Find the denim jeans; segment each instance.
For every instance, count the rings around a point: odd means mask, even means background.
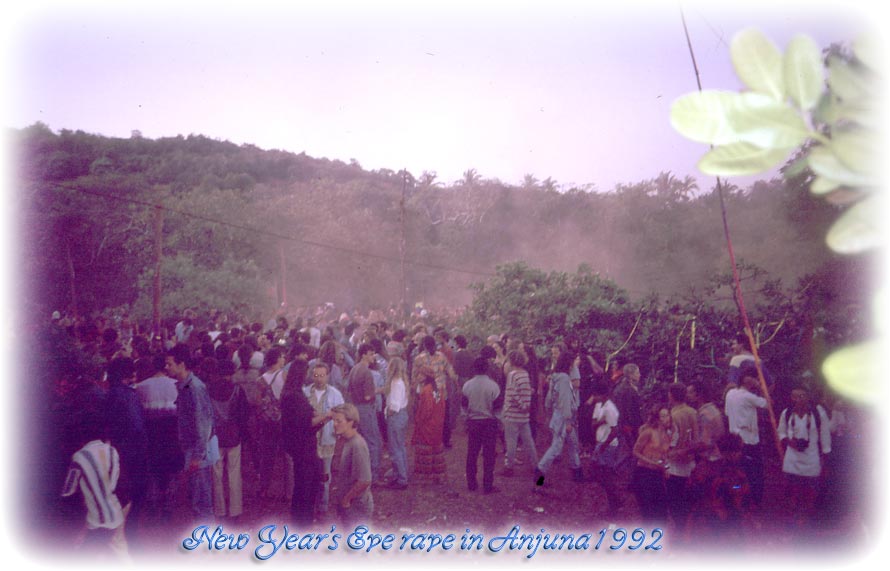
[[[370,458],[372,481],[376,481],[379,477],[379,471],[381,456],[381,451],[382,443],[377,420],[375,406],[372,402],[371,404],[360,404],[356,406],[359,413],[360,420],[359,425],[359,431],[365,440],[368,446]]]
[[[538,460],[538,456],[532,435],[529,422],[515,423],[517,422],[503,421],[506,445],[506,449],[505,466],[511,469],[514,465],[517,443],[520,439],[527,453],[531,466],[537,465]]]
[[[322,458],[324,480],[323,489],[319,505],[319,510],[323,512],[327,512],[329,508],[330,496],[330,488],[332,476],[332,466],[333,456],[329,456]]]
[[[209,521],[213,516],[212,489],[212,482],[211,467],[207,466],[196,469],[188,474],[188,485],[192,512],[195,517],[203,521]]]
[[[571,431],[553,432],[553,439],[550,446],[538,464],[538,468],[541,472],[546,474],[549,470],[553,462],[562,452],[566,443],[570,462],[571,469],[580,468],[579,444],[577,430],[573,427]]]
[[[395,482],[398,484],[407,484],[408,478],[406,440],[408,421],[408,414],[407,409],[403,409],[387,418],[388,445],[393,464],[393,468],[396,474]]]

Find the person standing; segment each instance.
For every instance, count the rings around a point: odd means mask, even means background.
[[[633,449],[633,454],[636,459],[636,466],[632,479],[630,488],[636,497],[643,521],[652,523],[663,524],[667,517],[667,498],[665,486],[665,475],[669,465],[667,454],[670,447],[672,420],[667,406],[655,405],[651,410],[646,423],[641,428]]]
[[[598,379],[591,388],[591,394],[587,403],[593,406],[591,429],[596,443],[592,457],[591,464],[590,479],[600,484],[606,493],[608,504],[607,515],[612,516],[616,515],[621,505],[621,497],[618,492],[616,469],[619,459],[618,448],[618,429],[619,411],[609,397],[610,390],[608,382],[604,379]],[[581,418],[580,423],[587,419]]]
[[[406,489],[408,484],[408,474],[406,440],[408,421],[408,392],[406,380],[406,363],[399,357],[394,357],[390,360],[387,370],[387,378],[385,390],[386,403],[385,412],[388,436],[387,441],[393,465],[394,477],[390,483],[390,487],[397,489]]]
[[[135,390],[143,410],[148,445],[147,456],[147,511],[145,519],[158,520],[162,523],[169,523],[172,516],[173,504],[171,485],[174,476],[184,468],[184,456],[179,441],[179,431],[176,404],[178,396],[177,381],[163,374],[165,367],[165,357],[162,353],[149,358],[140,359],[137,365],[146,371],[145,377],[135,385]]]
[[[443,483],[446,474],[445,452],[443,441],[443,428],[446,409],[445,401],[438,389],[432,372],[428,372],[421,381],[420,392],[415,401],[414,420],[414,430],[412,441],[414,448],[414,475],[436,483]]]
[[[213,407],[215,431],[218,436],[221,458],[212,468],[214,503],[215,514],[219,517],[238,518],[243,512],[242,443],[248,438],[248,426],[249,406],[243,389],[232,381],[232,376],[235,372],[235,363],[228,359],[217,362],[217,373],[216,378],[208,381],[209,385],[208,389]]]
[[[371,490],[372,478],[369,449],[358,428],[360,419],[359,410],[353,405],[349,403],[335,407],[332,412],[335,433],[343,442],[339,468],[334,493],[338,513],[345,528],[349,528],[358,523],[367,523],[373,512],[374,503]]]
[[[504,401],[503,418],[506,445],[505,466],[503,475],[508,477],[513,475],[517,445],[517,441],[521,440],[528,457],[531,466],[537,466],[538,457],[529,422],[529,415],[533,390],[528,373],[524,368],[528,361],[526,353],[521,349],[516,349],[508,353],[509,371],[507,375]]]
[[[298,529],[307,529],[313,522],[317,500],[321,494],[324,472],[323,463],[318,453],[318,444],[316,433],[333,417],[330,411],[318,412],[314,410],[303,390],[302,383],[305,377],[306,362],[297,359],[290,367],[281,397],[281,407],[282,447],[291,460],[294,472],[291,497],[291,519]],[[316,370],[323,370],[327,373],[326,364],[319,363]]]
[[[176,403],[180,443],[183,451],[188,482],[191,507],[194,516],[199,520],[208,521],[212,516],[211,475],[211,464],[213,459],[209,455],[209,445],[213,431],[213,408],[205,385],[191,370],[191,357],[188,347],[180,344],[173,347],[166,356],[166,373],[178,381],[178,395]]]
[[[744,444],[741,465],[746,474],[751,490],[751,500],[757,507],[761,504],[764,488],[764,473],[763,456],[760,444],[759,429],[757,409],[767,408],[768,401],[757,394],[758,374],[753,361],[745,361],[740,368],[740,386],[730,389],[725,395],[725,412],[727,417],[729,432],[740,436]]]
[[[639,367],[632,362],[622,366],[620,378],[612,390],[611,399],[619,411],[618,427],[619,451],[618,465],[620,466],[632,456],[632,450],[638,436],[639,429],[643,422],[642,415],[642,407],[639,386],[641,376]]]
[[[549,402],[544,405],[552,410],[549,427],[553,435],[551,445],[538,463],[535,475],[535,484],[542,487],[546,475],[555,460],[562,453],[566,443],[574,480],[578,482],[583,481],[583,474],[581,469],[579,444],[577,430],[577,414],[580,404],[579,386],[581,378],[569,378],[574,358],[568,351],[561,351],[550,378]]]
[[[121,470],[118,452],[108,440],[105,418],[97,411],[91,411],[85,417],[81,427],[84,441],[82,447],[74,453],[61,493],[62,497],[69,497],[80,491],[86,512],[84,536],[79,548],[92,551],[94,556],[112,556],[124,563],[132,563],[123,530],[127,514],[116,493]]]
[[[112,446],[118,451],[120,458],[120,481],[116,491],[124,507],[130,505],[125,532],[129,541],[136,540],[147,489],[148,442],[142,408],[138,396],[132,386],[136,378],[134,362],[130,358],[118,357],[110,361],[107,371],[107,378],[109,389],[105,405],[107,428],[107,435]]]
[[[372,345],[365,343],[358,348],[358,361],[349,374],[349,399],[357,410],[360,417],[358,427],[369,450],[372,474],[374,481],[379,477],[379,471],[382,445],[376,413],[376,400],[377,388],[369,366],[376,361],[376,353]]]
[[[498,433],[498,422],[495,414],[496,402],[501,394],[500,387],[486,374],[490,363],[483,357],[478,357],[474,363],[475,376],[466,382],[462,388],[462,393],[466,400],[467,412],[467,432],[468,442],[466,466],[467,487],[471,491],[478,489],[477,471],[478,457],[481,450],[483,457],[483,493],[488,494],[499,491],[494,485],[495,446]]]
[[[323,472],[322,478],[324,483],[321,499],[318,504],[318,511],[325,514],[329,508],[330,485],[332,463],[335,451],[336,441],[330,414],[335,407],[344,404],[344,399],[340,391],[330,384],[329,368],[324,361],[317,361],[311,367],[310,375],[313,383],[303,388],[304,393],[313,409],[315,415],[327,416],[328,420],[322,426],[316,437],[317,445],[317,455],[322,460]]]
[[[686,387],[680,383],[672,383],[669,388],[669,403],[672,422],[675,429],[672,435],[671,449],[668,454],[669,466],[667,472],[666,491],[668,498],[668,508],[675,525],[681,531],[685,529],[691,508],[691,502],[688,483],[695,465],[695,450],[698,437],[698,425],[696,411],[686,403]]]
[[[794,524],[799,528],[807,524],[812,517],[817,496],[819,479],[822,473],[823,456],[831,453],[832,445],[829,418],[821,405],[813,405],[808,391],[803,388],[796,388],[791,391],[792,406],[782,411],[778,424],[778,435],[785,450],[782,469],[786,482],[786,497],[793,501]]]
[[[411,378],[412,391],[415,395],[420,389],[420,382],[427,373],[432,372],[437,385],[436,390],[447,403],[450,389],[456,387],[457,376],[451,364],[445,354],[437,348],[436,339],[432,336],[424,336],[421,341],[423,352],[418,355],[414,361]],[[451,448],[450,438],[451,432],[448,417],[448,408],[446,403],[446,417],[443,426],[443,442],[446,448]]]

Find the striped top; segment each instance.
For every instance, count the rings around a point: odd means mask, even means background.
[[[79,488],[83,496],[87,512],[86,520],[88,529],[116,529],[124,523],[124,515],[118,498],[115,492],[120,473],[119,455],[116,449],[108,443],[100,440],[95,440],[90,442],[73,455],[72,460],[62,493],[66,497],[74,494]]]
[[[529,414],[533,390],[530,381],[528,373],[522,369],[514,369],[509,374],[506,381],[504,407],[503,412],[503,420],[507,422],[522,423],[529,422]]]

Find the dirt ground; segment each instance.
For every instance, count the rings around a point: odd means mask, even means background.
[[[507,534],[514,525],[519,525],[522,534],[592,534],[591,549],[603,529],[607,545],[615,528],[625,528],[628,534],[640,527],[652,539],[652,528],[642,523],[633,494],[624,493],[622,506],[614,517],[607,517],[605,493],[595,482],[574,482],[566,457],[560,458],[553,467],[542,487],[535,486],[532,467],[520,451],[518,455],[522,463],[511,477],[502,476],[504,453],[503,443],[498,443],[494,486],[500,490],[491,494],[468,490],[465,483],[466,437],[463,423],[459,422],[453,435],[453,448],[446,451],[448,479],[442,484],[427,483],[412,479],[404,491],[375,485],[372,489],[375,506],[373,517],[366,523],[373,532],[394,534],[398,538],[407,533],[452,533],[459,539],[464,533],[483,534],[486,539]],[[768,457],[766,495],[760,513],[726,544],[717,545],[705,529],[683,534],[672,525],[665,525],[660,543],[660,557],[688,554],[722,553],[730,548],[734,554],[805,553],[840,557],[862,549],[870,530],[860,510],[823,521],[802,531],[795,531],[787,515],[795,500],[783,496],[784,487],[778,459]],[[141,525],[138,539],[130,542],[129,553],[136,564],[156,561],[159,556],[168,555],[181,559],[183,542],[197,525],[205,524],[212,530],[221,525],[225,533],[246,534],[251,537],[253,550],[260,529],[271,524],[281,527],[289,521],[289,503],[284,496],[284,463],[276,471],[277,498],[261,498],[256,493],[256,474],[249,465],[244,468],[244,514],[236,520],[197,522],[191,520],[184,481],[177,482],[179,508],[167,525]],[[329,533],[333,525],[345,536],[353,530],[344,530],[332,512],[317,519],[314,532]],[[537,436],[538,453],[543,454],[549,444],[549,432],[539,429]],[[384,454],[382,467],[390,466],[388,454]],[[409,448],[409,470],[413,463],[413,451]],[[63,538],[66,530],[56,530],[56,535]],[[58,541],[59,546],[72,542]],[[481,457],[479,479],[481,484]]]
[[[500,491],[490,494],[468,490],[465,483],[466,437],[463,423],[459,422],[452,439],[454,446],[447,451],[447,480],[442,485],[412,480],[404,491],[375,485],[372,489],[375,505],[373,517],[367,524],[371,531],[401,536],[406,533],[452,533],[459,537],[466,532],[481,533],[487,538],[506,535],[514,525],[520,525],[521,533],[590,533],[597,539],[601,530],[642,528],[651,537],[652,529],[641,522],[635,498],[629,493],[623,493],[623,504],[615,517],[606,517],[607,502],[602,488],[594,482],[574,482],[565,456],[557,461],[542,488],[534,485],[533,468],[519,451],[518,456],[523,462],[512,477],[502,476],[504,453],[503,443],[498,443],[494,485]],[[867,535],[861,516],[858,512],[797,531],[786,514],[794,507],[793,498],[783,497],[784,485],[777,457],[768,457],[766,494],[761,510],[731,543],[734,551],[758,554],[769,551],[840,554],[857,548]],[[283,525],[288,522],[289,504],[285,498],[261,499],[251,492],[254,476],[248,468],[245,487],[245,514],[235,522],[221,521],[225,532],[249,534],[253,538],[262,527],[271,524]],[[144,550],[135,545],[131,551],[137,561],[142,552],[153,553],[165,550],[176,550],[193,528],[186,510],[181,510],[174,525],[149,533]],[[715,546],[713,537],[696,531],[685,534],[667,524],[661,543],[664,552],[697,553],[724,548]],[[317,519],[316,533],[328,533],[337,520],[332,512]],[[539,429],[537,436],[538,454],[543,454],[549,444],[549,432]],[[384,453],[382,467],[390,466],[388,454]],[[278,483],[283,484],[284,472],[280,466]],[[409,448],[409,469],[413,462],[413,451]],[[478,477],[481,483],[481,457]],[[181,505],[188,505],[183,496]]]

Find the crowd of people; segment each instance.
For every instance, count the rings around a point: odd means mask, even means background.
[[[62,494],[83,497],[85,542],[123,555],[147,527],[169,523],[177,505],[175,483],[182,480],[194,523],[239,522],[250,500],[273,497],[290,503],[291,524],[300,529],[331,518],[345,526],[374,519],[374,488],[405,492],[413,482],[465,487],[470,493],[499,494],[500,486],[527,486],[531,492],[546,490],[558,475],[554,462],[567,462],[574,485],[602,486],[608,516],[615,517],[635,497],[636,521],[671,526],[682,536],[729,537],[756,521],[765,490],[764,459],[779,453],[794,525],[802,529],[853,510],[854,415],[844,401],[809,383],[774,379],[748,350],[745,336],[734,341],[726,377],[643,386],[640,367],[633,363],[604,362],[592,352],[558,341],[542,347],[498,334],[473,343],[447,323],[434,326],[420,311],[404,322],[384,312],[334,314],[328,306],[291,324],[283,313],[262,325],[215,315],[201,322],[195,311],[186,311],[167,335],[145,336],[127,320],[84,327],[53,315],[53,328],[95,362],[92,374],[62,375],[57,388],[60,398],[81,407],[77,423],[58,452],[71,459]],[[446,460],[462,422],[466,439],[465,482],[448,482]],[[779,414],[776,432],[781,451],[770,452],[773,434],[764,411],[770,402]],[[503,467],[497,472],[497,448],[503,449]]]

